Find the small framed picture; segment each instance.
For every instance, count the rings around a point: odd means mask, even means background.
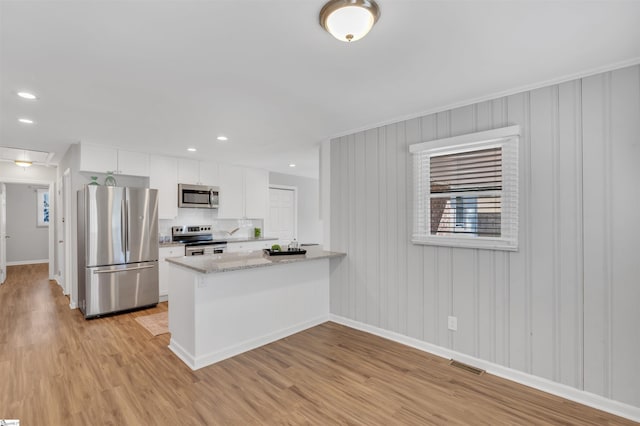
[[[47,189],[41,188],[37,190],[37,227],[48,227],[50,219],[50,207],[49,190]]]

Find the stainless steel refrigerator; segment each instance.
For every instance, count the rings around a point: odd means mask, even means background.
[[[86,185],[78,194],[78,296],[79,308],[87,318],[143,307],[156,305],[159,300],[158,249],[158,205],[157,190],[142,188],[130,188]]]

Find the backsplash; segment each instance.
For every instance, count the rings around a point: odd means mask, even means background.
[[[184,225],[212,225],[214,237],[226,238],[230,237],[229,233],[238,227],[239,229],[233,233],[233,237],[254,238],[254,228],[264,229],[264,219],[217,219],[217,210],[178,208],[178,218],[171,220],[158,220],[158,231],[161,236],[171,236],[171,226]]]

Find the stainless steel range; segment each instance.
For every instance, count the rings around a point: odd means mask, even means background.
[[[227,244],[226,241],[218,240],[213,240],[212,225],[200,225],[196,226],[172,226],[172,241],[178,243],[185,243],[185,256],[203,255],[208,254],[225,253]]]

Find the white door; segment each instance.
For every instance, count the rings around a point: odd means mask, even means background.
[[[6,279],[6,220],[6,187],[4,183],[0,183],[0,284],[4,283]]]
[[[271,187],[269,190],[269,217],[267,231],[270,236],[277,237],[281,243],[287,244],[296,237],[296,195],[294,189],[275,188]]]
[[[58,180],[55,202],[56,220],[56,269],[55,276],[56,274],[58,282],[64,290],[66,285],[65,268],[64,266],[65,262],[65,228],[64,205],[65,200],[64,197],[64,180],[61,176]]]
[[[71,302],[71,307],[75,308],[73,301],[72,285],[73,273],[73,260],[71,254],[71,230],[70,221],[72,210],[71,204],[72,200],[72,192],[70,176],[70,169],[66,169],[63,175],[62,190],[63,194],[61,202],[63,208],[62,215],[64,238],[62,238],[64,247],[64,251],[61,252],[63,264],[64,283],[63,287],[65,295],[69,295]]]
[[[52,181],[49,186],[49,215],[48,238],[49,248],[48,252],[49,260],[49,279],[54,279],[56,274],[56,263],[55,254],[57,242],[55,231],[55,225],[57,217],[56,206],[58,199],[55,192],[56,186]]]

